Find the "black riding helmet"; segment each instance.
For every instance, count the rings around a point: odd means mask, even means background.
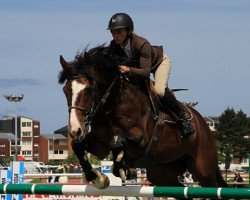
[[[106,30],[119,29],[124,28],[128,28],[131,35],[132,31],[133,33],[134,27],[132,18],[127,14],[125,13],[117,13],[113,15],[110,20],[108,25],[108,29]]]

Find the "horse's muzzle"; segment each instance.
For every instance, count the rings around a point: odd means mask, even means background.
[[[73,140],[78,141],[82,141],[85,137],[85,135],[80,127],[79,129],[78,127],[77,131],[71,131],[73,132],[69,131],[70,138],[71,137]]]

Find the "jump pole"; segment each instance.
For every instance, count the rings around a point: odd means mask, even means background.
[[[138,186],[110,186],[105,189],[97,189],[93,186],[85,185],[72,185],[50,184],[0,184],[0,194],[47,194],[70,195],[80,195],[91,196],[95,195],[100,196],[124,196],[147,197],[167,197],[190,198],[199,198],[199,197],[220,199],[227,198],[246,198],[250,199],[250,188],[215,188],[193,187],[162,187],[154,186],[156,187]]]

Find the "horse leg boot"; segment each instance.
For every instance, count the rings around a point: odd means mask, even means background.
[[[166,88],[165,93],[165,94],[161,100],[162,106],[165,111],[171,110],[177,117],[178,119],[178,125],[181,135],[182,138],[192,135],[194,132],[194,128],[190,122],[188,120],[186,116],[186,114],[182,109],[179,103],[175,97],[169,90],[170,89]]]
[[[124,140],[119,136],[115,135],[111,141],[110,144],[110,148],[112,153],[113,159],[113,164],[111,168],[112,173],[117,177],[119,177],[123,180],[126,180],[127,176],[126,178],[124,155],[124,150],[123,152],[124,144]]]
[[[121,137],[116,135],[111,141],[110,144],[110,148],[112,153],[113,159],[113,164],[111,168],[112,173],[117,177],[119,177],[123,180],[132,179],[136,178],[135,172],[134,170],[129,168],[126,164],[125,159],[124,144],[125,140]]]

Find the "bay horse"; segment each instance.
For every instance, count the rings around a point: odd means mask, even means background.
[[[131,172],[130,168],[146,168],[147,178],[153,185],[160,186],[182,186],[177,177],[187,170],[192,173],[194,178],[198,181],[200,186],[209,187],[226,187],[226,183],[223,179],[218,167],[216,146],[213,137],[208,126],[201,115],[192,107],[186,106],[185,109],[189,114],[191,122],[195,128],[195,133],[187,138],[181,138],[179,133],[178,126],[169,114],[161,111],[159,102],[155,104],[158,113],[154,112],[148,93],[143,89],[136,86],[129,81],[120,74],[118,67],[112,56],[107,53],[107,47],[99,46],[90,50],[78,53],[73,61],[68,62],[60,55],[60,63],[62,67],[58,77],[58,82],[61,84],[65,83],[63,90],[66,96],[68,107],[69,116],[68,129],[69,134],[72,138],[72,148],[78,159],[83,170],[83,177],[86,182],[92,182],[94,186],[100,189],[108,187],[109,183],[108,177],[92,167],[88,160],[88,152],[102,160],[112,152],[114,165],[113,166],[113,174],[124,179],[131,177]],[[157,97],[152,95],[153,102],[157,102]]]

